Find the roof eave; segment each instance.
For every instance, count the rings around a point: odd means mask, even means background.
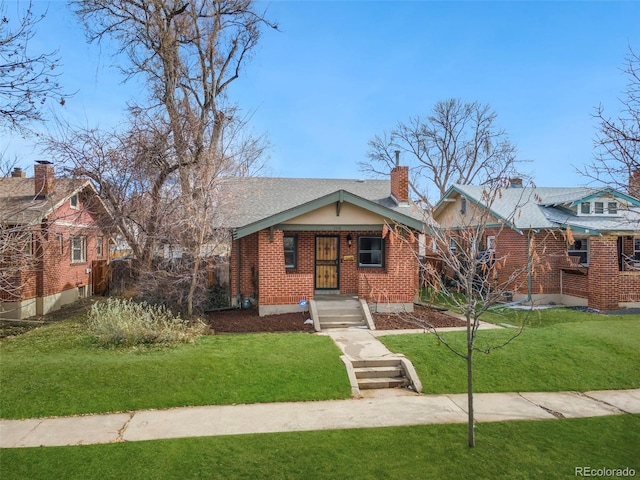
[[[291,219],[308,213],[333,203],[340,203],[347,202],[391,220],[395,222],[400,223],[416,230],[422,230],[423,226],[423,222],[419,220],[383,206],[376,203],[353,194],[345,190],[339,190],[332,193],[262,219],[258,221],[239,227],[235,228],[233,234],[233,239],[240,239],[264,229],[283,223]]]

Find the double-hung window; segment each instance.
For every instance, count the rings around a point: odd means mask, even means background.
[[[640,237],[635,237],[634,240],[634,259],[640,261]]]
[[[285,235],[283,239],[284,247],[284,252],[285,268],[296,268],[297,264],[297,237],[293,236]]]
[[[579,264],[584,265],[588,265],[588,239],[575,239],[573,244],[569,244],[567,248],[567,252],[569,256],[579,256],[580,258]]]
[[[358,267],[382,267],[384,264],[384,255],[383,240],[381,236],[362,236],[358,238]]]
[[[86,262],[86,236],[73,236],[70,241],[71,245],[71,263],[81,263]]]
[[[591,204],[588,202],[583,202],[582,204],[581,202],[580,210],[581,214],[590,214],[591,212]]]
[[[594,201],[594,213],[597,214],[604,214],[604,202],[600,202],[596,201],[595,203]]]

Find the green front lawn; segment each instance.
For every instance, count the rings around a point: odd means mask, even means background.
[[[489,354],[475,352],[474,379],[476,392],[540,391],[623,389],[640,387],[640,319],[634,315],[612,317],[558,309],[533,313],[520,337],[502,349],[495,350]],[[423,393],[466,393],[466,362],[454,355],[431,334],[410,335],[392,335],[379,338],[391,351],[405,354],[412,361],[423,384]],[[514,333],[514,329],[479,331],[477,345],[483,347],[500,344]],[[443,334],[446,340],[464,351],[466,339],[464,331]],[[503,321],[514,321],[515,314],[499,317]]]
[[[299,333],[204,336],[194,345],[184,345],[170,349],[117,350],[100,348],[92,344],[80,317],[30,332],[21,336],[0,341],[0,418],[39,417],[197,405],[318,400],[350,397],[350,388],[343,363],[339,359],[341,352],[329,337]]]
[[[477,425],[477,446],[470,450],[466,445],[466,424],[304,432],[196,438],[84,446],[11,449],[0,450],[3,480],[26,479],[34,480],[65,479],[224,479],[427,479],[555,479],[576,478],[576,468],[632,469],[639,473],[640,416],[623,415],[583,419],[528,422],[485,423]]]

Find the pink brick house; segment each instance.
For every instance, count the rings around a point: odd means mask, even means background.
[[[86,180],[55,178],[53,165],[49,162],[41,161],[34,166],[34,178],[27,178],[21,169],[16,168],[10,177],[0,178],[0,222],[2,247],[0,261],[0,319],[21,319],[36,315],[46,314],[78,299],[105,288],[106,277],[100,272],[105,272],[109,249],[109,236],[100,226],[99,218],[104,218],[106,212],[92,184]]]
[[[434,220],[443,227],[454,229],[467,228],[474,223],[470,220],[478,209],[490,209],[491,219],[479,249],[494,250],[496,259],[506,257],[505,265],[499,272],[500,278],[506,278],[520,266],[526,265],[528,257],[535,253],[547,268],[538,269],[520,282],[514,294],[514,300],[529,300],[539,303],[550,303],[588,307],[603,311],[640,307],[640,199],[609,188],[523,188],[521,181],[514,180],[509,187],[502,190],[496,200],[487,206],[484,199],[482,186],[455,185],[446,192],[433,211]]]
[[[237,199],[228,220],[233,231],[233,237],[230,260],[230,280],[232,303],[248,298],[258,305],[260,315],[300,311],[300,301],[309,301],[319,295],[350,295],[390,308],[412,309],[418,285],[417,239],[411,243],[396,241],[389,232],[398,224],[417,232],[422,231],[421,215],[409,201],[408,180],[408,166],[395,166],[389,180],[360,180],[269,178],[241,178],[230,180],[228,184]]]

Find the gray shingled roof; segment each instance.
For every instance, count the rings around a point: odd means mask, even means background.
[[[0,221],[12,224],[29,224],[40,221],[49,214],[71,195],[87,187],[92,188],[88,180],[57,178],[55,180],[53,193],[46,198],[35,197],[34,178],[16,177],[0,177]]]
[[[227,221],[230,228],[238,228],[257,222],[316,200],[342,190],[368,201],[372,202],[393,212],[416,219],[422,219],[421,214],[413,207],[409,205],[398,205],[390,196],[390,180],[369,180],[294,178],[246,177],[229,179],[225,181],[225,186],[233,196],[234,211],[229,213]]]
[[[608,192],[624,200],[633,203],[636,207],[640,207],[640,201],[609,189],[598,189],[582,187],[538,187],[534,188],[508,188],[501,190],[500,195],[491,205],[491,210],[498,218],[510,220],[516,229],[543,229],[556,228],[566,225],[570,225],[575,228],[597,232],[616,231],[637,231],[640,226],[640,209],[636,208],[632,210],[619,209],[616,216],[578,216],[563,206],[574,203],[602,192]],[[485,188],[481,186],[461,185],[454,185],[443,199],[456,191],[475,203],[482,204],[482,194]],[[518,215],[513,214],[517,209]],[[443,204],[442,200],[438,206]]]

